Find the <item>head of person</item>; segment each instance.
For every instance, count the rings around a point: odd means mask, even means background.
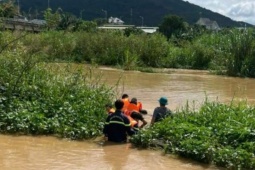
[[[132,98],[130,102],[130,103],[137,104],[137,98]]]
[[[160,106],[164,106],[168,104],[168,99],[166,97],[162,97],[158,100],[160,105]]]
[[[124,106],[124,102],[121,100],[119,99],[115,101],[115,107],[117,110],[121,110],[123,107]]]
[[[128,98],[129,97],[128,94],[123,94],[122,97],[122,99]]]
[[[113,107],[114,106],[110,103],[107,103],[105,106],[106,110],[108,111],[112,109]]]

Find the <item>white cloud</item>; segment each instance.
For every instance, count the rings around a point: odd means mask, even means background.
[[[191,3],[192,3],[221,14],[231,18],[232,19],[238,21],[242,21],[250,23],[255,25],[255,1],[253,0],[186,0]]]

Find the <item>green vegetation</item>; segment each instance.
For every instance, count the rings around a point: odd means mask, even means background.
[[[0,133],[28,134],[39,135],[54,135],[74,139],[87,139],[101,135],[106,115],[104,109],[104,104],[110,102],[114,93],[113,89],[99,83],[99,81],[92,78],[101,76],[94,75],[91,69],[84,73],[81,67],[75,69],[66,64],[58,64],[64,62],[88,63],[94,65],[107,65],[122,68],[126,70],[138,70],[152,72],[157,68],[181,68],[210,70],[220,74],[224,74],[232,76],[255,77],[255,29],[240,30],[236,29],[226,29],[216,32],[211,32],[197,26],[186,26],[179,18],[175,18],[178,22],[175,30],[169,30],[167,22],[161,25],[164,29],[157,33],[148,35],[135,28],[120,31],[98,30],[95,22],[77,20],[74,16],[65,13],[53,12],[49,9],[44,13],[47,23],[47,29],[37,34],[4,31],[0,33]],[[131,140],[134,145],[144,147],[162,147],[166,153],[173,153],[207,163],[212,163],[232,169],[255,169],[254,153],[255,149],[254,140],[254,108],[241,103],[237,106],[206,102],[199,111],[189,110],[188,108],[178,112],[173,118],[168,118],[133,137]]]
[[[45,61],[56,62],[62,61],[67,62],[77,62],[93,64],[113,66],[122,68],[128,70],[148,70],[140,68],[175,68],[209,70],[218,74],[224,74],[232,76],[249,77],[255,77],[255,70],[253,66],[255,65],[255,29],[240,30],[234,29],[223,30],[218,32],[209,32],[195,27],[188,31],[180,37],[172,36],[169,40],[163,35],[159,33],[149,35],[136,31],[131,30],[123,31],[96,30],[93,25],[86,27],[87,31],[77,31],[73,32],[65,31],[47,31],[36,34],[31,34],[27,33],[25,37],[17,41],[19,48],[23,48],[27,55],[35,54]],[[1,38],[8,37],[15,39],[17,33],[1,32]],[[194,29],[200,30],[200,34],[194,34]]]
[[[188,107],[176,113],[173,117],[169,117],[159,123],[156,123],[154,126],[142,131],[137,135],[131,138],[131,142],[138,147],[162,148],[165,153],[173,153],[184,157],[191,158],[200,162],[211,163],[231,169],[255,169],[255,159],[254,155],[255,151],[255,122],[254,124],[255,116],[255,108],[247,106],[245,103],[227,105],[216,102],[205,102],[198,112],[188,108]]]
[[[13,17],[18,14],[19,10],[17,6],[15,6],[13,1],[8,1],[6,2],[2,1],[4,2],[0,2],[1,3],[0,6],[0,17],[11,17],[9,18]]]
[[[187,28],[185,25],[184,21],[183,23],[183,18],[182,18],[178,16],[172,15],[168,15],[170,16],[165,16],[162,22],[159,27],[159,32],[163,33],[168,39],[172,37],[172,36],[176,36],[179,37],[184,32],[186,32]]]
[[[110,88],[98,83],[99,81],[91,78],[101,76],[94,75],[91,69],[86,72],[82,72],[81,69],[74,69],[67,65],[66,66],[54,64],[54,66],[41,62],[38,54],[33,52],[28,55],[20,42],[16,42],[17,44],[8,46],[8,49],[0,54],[0,133],[22,134],[43,135],[55,135],[59,137],[63,137],[73,139],[88,139],[100,135],[106,117],[104,105],[109,102],[113,93]],[[1,43],[10,41],[9,36],[5,38],[1,37]]]

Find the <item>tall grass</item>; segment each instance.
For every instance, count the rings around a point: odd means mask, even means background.
[[[243,31],[233,30],[230,35],[230,39],[229,50],[231,54],[229,61],[227,66],[229,75],[238,76],[245,76],[243,75],[251,76],[255,77],[254,63],[255,65],[255,49],[254,51],[255,45],[254,40],[255,36],[254,34],[254,30],[245,30]]]
[[[254,169],[255,167],[254,155],[255,151],[255,122],[254,124],[255,116],[255,108],[249,106],[244,102],[228,105],[215,102],[210,102],[206,101],[202,107],[197,111],[185,108],[174,115],[174,117],[170,117],[158,123],[146,130],[133,137],[131,141],[134,145],[142,147],[161,147],[167,153],[173,153],[199,161],[207,163],[211,163],[231,169]]]
[[[32,56],[17,56],[13,54],[7,57],[2,55],[0,57],[0,133],[28,134],[45,135],[54,135],[74,139],[85,139],[100,135],[106,116],[104,108],[104,104],[112,100],[114,93],[109,87],[99,84],[95,80],[91,81],[91,72],[84,73],[78,70],[74,71],[68,66],[66,67],[54,65],[54,68],[46,63],[39,62]]]
[[[27,34],[24,38],[20,39],[12,45],[7,48],[8,52],[13,52],[16,48],[20,48],[28,55],[35,55],[40,56],[45,61],[70,62],[78,62],[94,64],[116,66],[128,70],[133,69],[137,69],[141,67],[158,68],[180,68],[195,69],[212,70],[216,72],[234,76],[255,77],[255,71],[254,67],[255,61],[255,52],[254,29],[243,30],[229,29],[216,32],[204,32],[200,36],[196,35],[188,40],[182,39],[167,40],[164,36],[159,33],[150,35],[142,34],[133,34],[127,36],[121,31],[74,32],[68,32],[56,31],[44,32],[37,34]],[[11,39],[15,39],[18,35],[4,32],[0,36],[0,43],[8,42]]]

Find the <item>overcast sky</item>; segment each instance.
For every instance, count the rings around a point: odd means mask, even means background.
[[[232,19],[238,21],[242,21],[255,25],[255,0],[184,0],[189,2],[200,6],[213,11],[221,14],[231,18]]]

